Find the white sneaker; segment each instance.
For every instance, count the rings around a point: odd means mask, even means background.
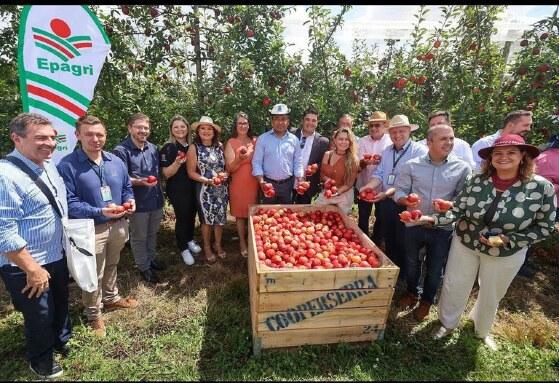
[[[492,337],[488,335],[487,337],[481,338],[486,346],[492,351],[497,351],[498,349],[498,347],[496,343],[492,338]]]
[[[195,261],[191,253],[188,249],[186,249],[181,253],[184,263],[187,265],[192,265],[196,262]]]
[[[447,329],[446,327],[442,326],[441,326],[439,330],[437,332],[433,337],[434,340],[439,340],[449,335],[453,332],[453,329]]]
[[[202,249],[201,248],[194,240],[192,240],[187,244],[189,249],[192,253],[196,254],[200,253]]]

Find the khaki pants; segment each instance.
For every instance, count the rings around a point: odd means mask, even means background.
[[[460,239],[454,233],[447,263],[440,300],[439,313],[439,319],[444,327],[451,329],[457,327],[460,318],[465,308],[477,274],[479,289],[477,300],[469,315],[474,322],[476,335],[481,338],[489,335],[500,301],[505,295],[511,283],[524,261],[527,248],[522,249],[510,256],[502,257],[492,257],[470,249],[461,243]]]
[[[89,321],[99,318],[101,314],[102,303],[114,303],[120,299],[117,286],[117,268],[120,258],[120,253],[128,237],[128,222],[125,218],[120,220],[108,223],[99,224],[95,226],[96,255],[98,282],[98,288],[94,293],[82,292],[82,300],[85,307],[84,313]]]

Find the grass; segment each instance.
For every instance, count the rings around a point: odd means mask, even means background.
[[[458,330],[442,342],[430,339],[438,327],[436,308],[432,309],[426,321],[417,324],[410,312],[397,313],[393,306],[390,313],[384,340],[370,343],[320,345],[286,349],[265,350],[259,359],[252,356],[248,283],[246,261],[239,256],[234,223],[227,224],[224,235],[228,258],[211,267],[198,260],[193,267],[185,267],[174,244],[173,222],[167,218],[161,228],[158,239],[159,256],[170,266],[162,275],[166,282],[155,287],[144,285],[134,267],[129,249],[123,251],[119,268],[119,287],[122,295],[131,294],[139,299],[141,305],[133,311],[115,311],[104,315],[107,326],[107,338],[98,339],[87,330],[81,311],[80,291],[75,284],[70,287],[71,301],[70,309],[74,327],[70,357],[60,360],[65,372],[61,380],[285,380],[293,381],[368,380],[559,380],[559,278],[556,261],[551,257],[534,257],[534,267],[538,270],[533,281],[517,276],[502,303],[493,330],[501,349],[493,353],[474,337],[473,324],[464,318]],[[2,283],[0,290],[0,380],[29,380],[34,378],[27,367],[21,314],[14,311]],[[397,288],[394,301],[403,293]]]

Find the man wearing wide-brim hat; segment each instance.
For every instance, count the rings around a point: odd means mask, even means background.
[[[410,123],[407,116],[401,114],[393,116],[388,125],[388,133],[392,142],[381,154],[381,161],[374,171],[369,174],[369,182],[358,190],[361,191],[367,188],[374,188],[379,194],[372,200],[378,210],[373,231],[372,239],[378,246],[385,242],[385,249],[389,257],[400,269],[401,278],[405,278],[405,248],[404,244],[405,226],[399,219],[399,214],[407,208],[397,204],[392,198],[395,191],[394,185],[400,169],[404,163],[413,158],[427,154],[428,150],[422,145],[410,139],[411,132],[418,129],[418,125]]]
[[[368,134],[358,140],[359,174],[358,174],[355,186],[358,191],[363,186],[368,182],[370,175],[380,163],[380,157],[383,151],[392,143],[388,134],[387,129],[389,122],[386,113],[380,111],[376,111],[367,119]],[[358,198],[357,202],[359,214],[358,223],[359,227],[364,233],[369,234],[369,221],[373,205],[373,203]],[[378,213],[378,208],[374,210]],[[360,194],[357,191],[356,195]]]
[[[295,180],[302,181],[303,173],[301,150],[298,137],[288,131],[290,121],[289,114],[291,110],[284,104],[276,104],[270,111],[272,129],[259,136],[255,146],[252,162],[253,174],[257,179],[261,188],[261,202],[267,204],[292,204],[292,192]]]

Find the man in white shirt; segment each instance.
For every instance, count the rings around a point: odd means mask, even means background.
[[[511,134],[517,134],[525,137],[530,130],[533,122],[532,117],[532,112],[525,110],[517,110],[507,114],[503,122],[503,127],[493,134],[481,138],[472,145],[472,150],[475,163],[474,172],[480,172],[482,163],[483,160],[479,157],[478,152],[481,149],[492,146],[496,139],[502,135]]]
[[[468,142],[457,137],[454,137],[454,146],[452,150],[452,153],[462,160],[466,162],[472,168],[474,168],[475,164],[473,155],[472,150]],[[428,118],[428,127],[430,128],[436,125],[442,124],[452,126],[451,121],[450,112],[441,110],[432,113]],[[427,146],[426,139],[424,139],[418,142],[426,146]]]
[[[369,134],[363,137],[358,140],[359,173],[355,184],[357,191],[369,181],[369,176],[376,168],[381,159],[364,159],[365,154],[372,155],[381,155],[385,148],[392,144],[390,137],[386,131],[388,124],[388,117],[383,111],[375,111],[368,120],[368,126]],[[373,203],[359,199],[357,200],[359,215],[358,226],[365,234],[369,235],[369,221],[372,209]],[[377,209],[375,209],[375,217],[377,217]]]
[[[320,169],[323,157],[329,145],[329,139],[316,131],[318,125],[319,113],[315,108],[311,107],[303,112],[303,117],[301,127],[292,133],[298,138],[301,150],[302,164],[304,170],[310,165],[316,164],[319,168],[313,175],[306,178],[310,183],[309,189],[302,195],[294,192],[294,198],[295,204],[310,204],[313,197],[320,191]]]

